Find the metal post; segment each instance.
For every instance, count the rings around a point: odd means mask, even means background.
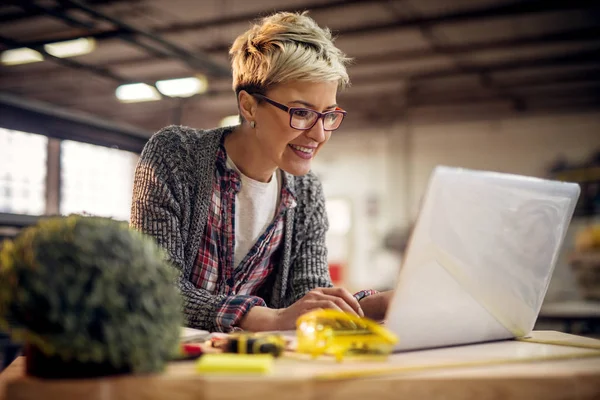
[[[61,173],[61,140],[52,138],[48,138],[47,157],[46,192],[46,202],[45,215],[56,215],[60,214],[60,205]]]

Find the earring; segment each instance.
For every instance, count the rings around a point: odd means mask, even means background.
[[[255,121],[250,121],[250,126],[253,128],[255,128]]]

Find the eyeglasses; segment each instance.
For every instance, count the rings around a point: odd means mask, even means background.
[[[307,130],[312,128],[321,117],[323,120],[323,127],[325,131],[333,131],[339,128],[347,112],[339,108],[322,113],[308,108],[288,107],[285,105],[277,102],[261,94],[253,93],[252,96],[262,99],[274,106],[290,114],[290,126],[295,129],[302,130]]]

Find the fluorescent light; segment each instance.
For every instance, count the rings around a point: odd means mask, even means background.
[[[93,38],[81,38],[77,39],[52,43],[44,45],[44,48],[47,52],[56,57],[63,58],[72,57],[90,53],[95,49],[96,43]]]
[[[136,83],[132,84],[127,84],[119,86],[116,90],[116,97],[121,101],[127,103],[137,102],[152,101],[160,100],[161,96],[155,88],[151,86],[144,83]]]
[[[232,126],[239,125],[240,123],[239,115],[231,115],[226,117],[221,120],[219,126],[222,127]]]
[[[156,85],[159,91],[163,94],[172,97],[190,97],[196,94],[206,92],[208,85],[206,77],[202,76],[192,77],[157,81]]]
[[[13,65],[24,64],[43,61],[44,59],[42,54],[34,50],[27,48],[19,48],[3,51],[0,57],[2,64],[7,65]]]
[[[95,49],[96,43],[93,38],[80,38],[73,40],[51,43],[44,45],[44,50],[55,57],[63,58],[76,56],[90,53]],[[0,59],[3,65],[13,65],[30,63],[44,61],[43,55],[37,51],[27,48],[18,48],[2,52]]]

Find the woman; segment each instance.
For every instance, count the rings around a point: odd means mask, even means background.
[[[184,301],[184,313],[189,326],[212,331],[228,331],[239,329],[254,331],[293,329],[297,318],[304,313],[317,308],[331,308],[379,319],[384,315],[390,294],[363,291],[353,295],[341,288],[333,288],[328,270],[325,242],[327,226],[324,198],[320,183],[310,171],[311,161],[341,123],[346,113],[336,105],[337,88],[346,86],[349,81],[345,66],[348,60],[333,44],[330,31],[321,28],[305,14],[278,13],[266,18],[235,40],[231,50],[234,89],[237,97],[241,121],[240,126],[201,131],[186,127],[170,126],[155,134],[143,150],[135,175],[131,226],[155,237],[167,251],[169,258],[180,271],[178,282]]]

